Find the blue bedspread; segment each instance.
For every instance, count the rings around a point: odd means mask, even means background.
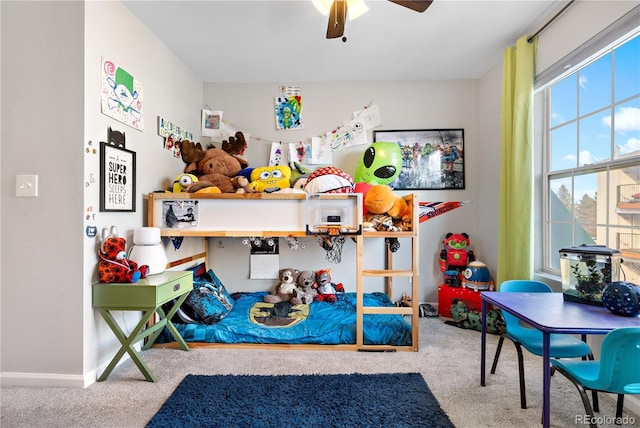
[[[224,318],[215,324],[182,324],[173,322],[186,342],[228,343],[303,344],[355,344],[356,338],[355,320],[356,293],[338,293],[338,301],[333,303],[323,302],[314,302],[309,305],[309,316],[289,327],[269,327],[250,321],[250,309],[258,302],[262,302],[266,292],[256,293],[242,293],[234,295],[235,303],[232,311]],[[364,344],[381,344],[397,346],[411,346],[411,325],[400,315],[375,314],[363,316]],[[366,293],[364,297],[364,306],[394,306],[384,293]],[[174,341],[172,337],[165,328],[165,332],[158,338],[158,343]]]

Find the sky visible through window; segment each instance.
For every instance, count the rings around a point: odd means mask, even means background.
[[[554,85],[551,90],[551,115],[550,120],[551,132],[550,171],[559,171],[616,159],[640,150],[640,68],[640,33],[623,44]],[[589,174],[574,182],[575,186],[574,201],[586,194],[594,198],[597,187],[597,174]],[[557,180],[555,184],[560,185],[565,180]]]

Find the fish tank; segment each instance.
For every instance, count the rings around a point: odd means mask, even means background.
[[[559,250],[563,296],[564,300],[598,306],[602,306],[602,293],[605,287],[614,281],[619,281],[621,260],[620,253],[617,249],[613,249],[600,245],[582,245],[570,247]]]

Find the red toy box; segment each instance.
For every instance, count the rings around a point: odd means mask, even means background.
[[[462,300],[470,310],[474,309],[481,310],[481,302],[480,291],[475,291],[472,289],[464,287],[452,287],[442,283],[438,288],[438,314],[443,317],[452,318],[450,310],[453,300],[458,299]]]

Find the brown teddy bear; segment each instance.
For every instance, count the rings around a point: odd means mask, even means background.
[[[294,296],[291,300],[291,303],[296,304],[308,304],[312,302],[318,293],[314,286],[315,285],[316,275],[314,271],[301,271],[298,277],[297,282],[297,286],[294,292]]]
[[[184,170],[185,173],[193,174],[198,177],[198,183],[194,183],[193,188],[187,187],[186,191],[191,193],[197,190],[201,190],[208,185],[215,186],[223,193],[234,193],[241,189],[245,192],[248,187],[248,181],[245,185],[242,180],[237,178],[240,171],[248,166],[248,162],[240,157],[231,155],[223,150],[215,147],[210,147],[205,150],[202,159],[197,162],[188,163]],[[194,145],[194,150],[197,151],[197,145]],[[193,155],[193,151],[186,150]],[[246,190],[242,188],[246,186]]]
[[[280,282],[272,293],[263,297],[264,302],[270,303],[291,302],[294,295],[299,274],[298,270],[290,268],[286,268],[279,271],[279,276]],[[294,304],[298,304],[293,302],[292,302]]]

